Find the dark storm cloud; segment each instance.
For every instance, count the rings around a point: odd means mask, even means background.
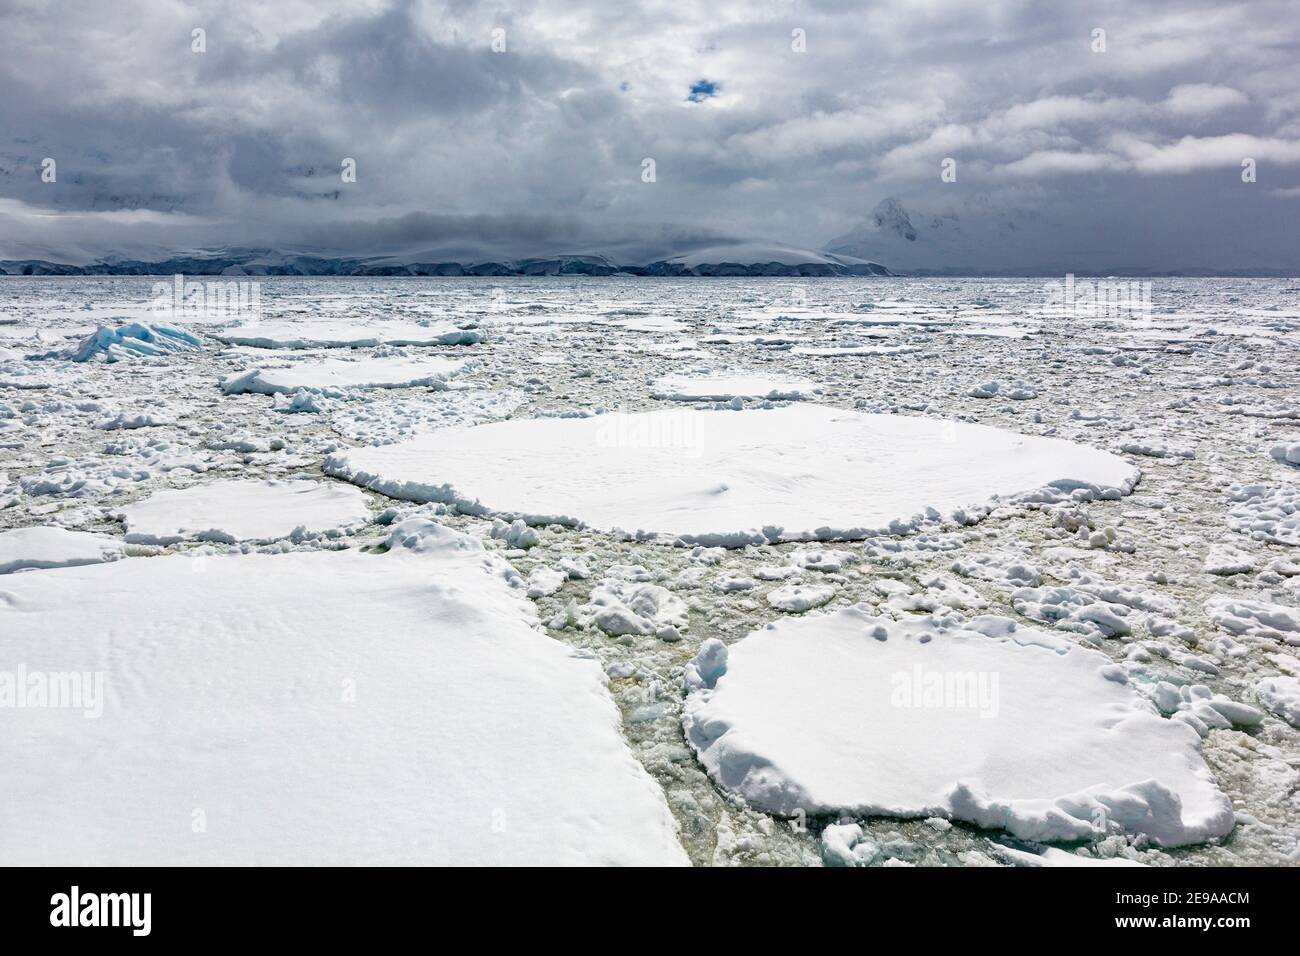
[[[1121,262],[1158,267],[1272,256],[1273,266],[1300,261],[1300,240],[1289,225],[1300,210],[1300,29],[1287,2],[959,3],[955,0],[684,5],[542,0],[509,3],[201,2],[126,0],[113,5],[0,0],[0,257],[31,248],[101,251],[220,242],[295,243],[346,250],[433,244],[630,248],[719,236],[761,237],[814,247],[864,221],[880,199],[895,194],[920,216],[956,210],[974,231],[994,221],[1014,221],[1061,257],[1101,243]],[[58,159],[58,183],[41,183],[38,164],[46,156]],[[1247,156],[1257,161],[1258,182],[1243,184],[1240,165]],[[957,182],[940,182],[940,162],[957,160]],[[206,29],[206,52],[191,52],[192,30]],[[341,181],[342,160],[356,160],[356,183]],[[646,157],[656,163],[655,183],[641,179]],[[1095,30],[1105,30],[1105,52],[1096,51]]]

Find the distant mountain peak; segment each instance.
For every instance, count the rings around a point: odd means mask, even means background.
[[[904,206],[896,197],[888,197],[876,205],[871,214],[871,218],[877,228],[886,231],[895,233],[908,241],[915,241],[917,237],[916,231]]]

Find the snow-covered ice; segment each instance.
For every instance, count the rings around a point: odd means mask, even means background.
[[[676,864],[686,862],[662,793],[627,749],[597,661],[581,658],[537,629],[530,605],[511,584],[512,570],[467,536],[416,518],[393,529],[388,553],[326,552],[218,557],[196,564],[186,557],[132,558],[106,565],[17,575],[7,580],[0,616],[8,656],[34,672],[84,674],[89,685],[77,708],[34,707],[8,710],[0,750],[8,794],[0,827],[5,863],[21,865],[292,864]]]
[[[678,401],[728,401],[736,398],[745,399],[794,400],[813,397],[822,390],[814,382],[804,379],[779,379],[753,375],[712,375],[708,376],[670,375],[653,382],[652,395],[657,398]]]
[[[443,358],[391,359],[370,358],[352,361],[328,359],[317,362],[303,362],[281,367],[254,369],[228,377],[222,383],[222,392],[233,395],[247,393],[274,394],[278,393],[293,394],[300,389],[328,393],[346,389],[397,388],[420,386],[446,388],[449,379],[465,369],[469,361]]]
[[[1234,530],[1259,540],[1277,544],[1300,545],[1300,488],[1288,486],[1247,485],[1233,489],[1230,496],[1231,504],[1228,515],[1228,524]]]
[[[722,671],[691,691],[682,716],[687,736],[715,781],[750,802],[780,815],[845,813],[858,816],[943,817],[1006,830],[1021,839],[1060,841],[1089,839],[1115,832],[1144,834],[1165,847],[1224,837],[1235,825],[1231,801],[1220,791],[1200,754],[1200,737],[1190,728],[1160,716],[1106,656],[999,617],[976,618],[968,627],[937,616],[898,621],[847,609],[771,623],[730,648]]]
[[[45,354],[43,358],[59,358],[77,362],[101,361],[112,362],[201,350],[203,346],[201,338],[190,332],[170,326],[137,323],[115,326],[102,326],[72,347]]]
[[[974,425],[903,416],[873,415],[806,404],[773,409],[608,415],[575,419],[520,419],[475,427],[440,430],[405,443],[339,452],[326,463],[327,472],[396,498],[454,504],[468,512],[517,516],[533,523],[583,524],[635,534],[730,546],[760,541],[862,538],[873,532],[913,530],[929,520],[971,521],[995,498],[1023,495],[1035,501],[1119,497],[1132,489],[1138,472],[1117,456],[1079,444]]]
[[[104,672],[104,717],[52,711],[40,719],[104,727],[39,768],[66,782],[42,791],[21,763],[0,772],[8,819],[55,831],[54,814],[80,817],[95,799],[72,783],[81,764],[114,784],[76,849],[60,842],[66,862],[167,861],[200,808],[221,847],[250,847],[288,820],[272,860],[427,861],[438,847],[510,862],[518,824],[574,781],[529,794],[474,726],[486,703],[461,711],[470,769],[460,837],[403,801],[429,763],[404,743],[439,719],[436,680],[399,684],[429,641],[465,657],[450,607],[485,603],[413,549],[435,545],[420,517],[452,527],[529,622],[528,633],[581,673],[602,742],[581,776],[604,781],[610,759],[649,816],[583,800],[572,859],[592,860],[591,846],[654,846],[699,865],[816,865],[1293,864],[1300,851],[1300,729],[1290,722],[1300,670],[1300,482],[1289,455],[1300,438],[1300,317],[1294,280],[1156,279],[1150,323],[1049,314],[1036,279],[510,277],[261,277],[261,314],[173,320],[150,308],[153,276],[0,278],[0,567],[0,681],[19,666]],[[1237,812],[1231,837],[1162,850],[1124,806],[1058,819],[1107,823],[1079,840],[1014,840],[999,819],[983,827],[834,810],[794,827],[716,783],[682,736],[682,710],[765,630],[838,615],[848,608],[901,629],[933,617],[952,635],[1000,619],[1117,668],[1111,692],[1190,741]],[[1056,654],[1029,727],[1056,727],[1061,746],[1094,740],[1103,714],[1094,669],[1063,670]],[[308,802],[332,803],[314,766],[345,766],[339,829],[316,833],[260,779],[287,767]],[[1182,742],[1152,760],[1136,747],[1085,754],[1079,766],[1143,772],[1166,783]],[[816,642],[795,634],[766,710],[793,708]],[[488,696],[531,670],[505,629]],[[1035,761],[1017,740],[993,739],[1006,762],[974,771],[991,780]],[[340,504],[313,517],[275,487],[299,483]],[[927,752],[934,779],[973,775],[962,754]],[[164,788],[126,795],[126,775],[165,764]],[[545,735],[583,747],[587,733],[547,719]],[[372,486],[332,469],[376,457]],[[1010,721],[1011,656],[999,684],[999,725]],[[201,706],[213,729],[155,717]],[[703,390],[676,401],[657,385],[675,377]],[[357,709],[392,685],[402,692],[383,712]],[[468,700],[477,678],[436,665]],[[910,786],[897,760],[871,785]],[[329,710],[345,676],[356,680],[353,704]],[[120,736],[130,760],[116,779],[109,759]],[[578,684],[549,682],[557,713]],[[122,518],[157,508],[153,532]],[[235,487],[272,489],[256,508]],[[228,700],[255,697],[244,723]],[[766,387],[715,387],[734,376]],[[40,604],[24,599],[42,577]]]
[[[1276,676],[1263,679],[1255,687],[1256,694],[1266,710],[1283,719],[1293,726],[1300,728],[1300,678],[1288,676]]]
[[[364,493],[353,487],[311,480],[267,480],[227,480],[159,491],[120,510],[128,542],[166,545],[188,540],[234,543],[240,541],[267,542],[296,535],[303,537],[341,534],[367,523],[371,517]]]
[[[0,532],[0,575],[31,569],[45,569],[95,564],[122,557],[123,549],[121,541],[105,535],[71,530],[55,526],[31,526]]]
[[[443,325],[430,326],[397,322],[344,322],[324,320],[309,322],[263,322],[219,330],[213,333],[218,339],[229,344],[269,349],[356,348],[384,345],[399,346],[433,346],[470,345],[483,342],[483,330]]]

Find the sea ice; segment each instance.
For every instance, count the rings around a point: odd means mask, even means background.
[[[167,545],[190,539],[230,543],[241,541],[268,542],[294,536],[310,537],[339,534],[366,524],[371,518],[365,495],[353,487],[333,482],[294,479],[286,480],[225,480],[178,489],[164,489],[120,509],[128,542]]]
[[[1289,442],[1274,445],[1270,449],[1270,456],[1279,462],[1294,465],[1300,465],[1300,442]]]
[[[70,530],[53,526],[34,526],[0,532],[0,575],[30,569],[46,569],[94,564],[112,560],[122,556],[122,542],[104,535]]]
[[[1258,682],[1255,688],[1256,694],[1264,708],[1294,726],[1300,729],[1300,678],[1289,676],[1276,676],[1266,678]]]
[[[677,401],[729,401],[733,399],[792,400],[811,398],[821,392],[820,386],[810,380],[793,378],[774,378],[755,375],[731,375],[709,376],[668,375],[653,382],[651,393],[654,398]]]
[[[469,363],[465,360],[455,360],[444,358],[415,359],[370,357],[354,361],[330,359],[312,363],[305,362],[283,367],[254,369],[227,377],[222,383],[222,391],[229,395],[248,393],[293,395],[301,389],[311,392],[337,393],[347,389],[395,388],[419,386],[446,388],[448,379],[462,371]]]
[[[1257,600],[1229,597],[1215,597],[1206,602],[1205,612],[1214,624],[1234,635],[1265,639],[1300,646],[1300,609]]]
[[[114,327],[102,326],[75,345],[66,349],[44,354],[40,358],[61,358],[76,362],[100,361],[111,362],[183,352],[199,351],[203,347],[201,339],[192,333],[168,326],[132,323]]]
[[[1117,498],[1131,491],[1139,472],[1114,454],[1063,440],[1022,435],[990,427],[915,417],[865,414],[803,403],[775,409],[614,413],[584,418],[518,419],[473,427],[443,429],[389,446],[343,450],[326,459],[325,471],[398,499],[453,504],[470,513],[523,518],[530,523],[580,524],[637,535],[732,547],[761,541],[855,539],[879,532],[905,533],[930,522],[977,520],[994,498],[1022,495],[1035,502]]]
[[[834,598],[836,591],[835,587],[830,585],[812,585],[790,584],[771,590],[765,598],[771,606],[779,610],[791,613],[800,613],[824,605]]]
[[[475,328],[461,328],[449,325],[424,326],[412,323],[384,322],[345,322],[327,321],[299,323],[287,322],[263,322],[215,331],[213,335],[227,344],[269,349],[299,349],[340,347],[417,346],[470,345],[484,341],[483,331]]]
[[[1071,842],[1116,833],[1144,834],[1165,847],[1201,842],[1227,835],[1235,821],[1231,801],[1217,787],[1200,754],[1200,736],[1188,726],[1159,716],[1108,657],[1004,618],[983,616],[965,625],[938,616],[893,620],[855,608],[777,621],[739,641],[697,678],[685,702],[682,725],[713,779],[754,806],[779,814],[848,814],[854,816],[942,817],[1005,830],[1022,839]]]
[[[1257,485],[1233,487],[1230,494],[1231,506],[1227,517],[1229,528],[1258,540],[1277,544],[1300,545],[1300,488]]]
[[[5,811],[0,816],[0,845],[10,865],[77,865],[606,864],[657,865],[686,863],[665,798],[623,741],[601,667],[542,634],[512,570],[471,538],[419,518],[395,527],[385,554],[350,551],[224,556],[203,561],[201,576],[187,557],[132,558],[105,565],[17,575],[7,581],[0,616],[6,655],[35,672],[84,677],[80,706],[7,709],[0,758],[6,773]]]

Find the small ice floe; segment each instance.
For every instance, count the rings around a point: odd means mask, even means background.
[[[223,394],[234,395],[246,393],[269,394],[293,394],[301,390],[334,394],[353,389],[390,389],[423,386],[441,389],[447,388],[449,379],[465,369],[470,361],[441,358],[415,359],[370,357],[353,361],[330,359],[312,363],[304,362],[285,367],[254,369],[227,377],[221,383]]]
[[[1126,453],[1157,458],[1170,458],[1191,459],[1195,458],[1195,452],[1192,448],[1176,446],[1154,439],[1130,440],[1123,443],[1119,446],[1120,450]]]
[[[1014,382],[1009,385],[1004,385],[997,381],[989,381],[973,387],[966,393],[971,397],[985,399],[1000,395],[1012,400],[1029,400],[1037,397],[1037,391],[1031,386],[1022,382]]]
[[[790,613],[801,613],[826,604],[834,598],[837,589],[832,585],[812,585],[790,584],[771,590],[765,598],[773,608]]]
[[[948,569],[964,577],[986,581],[1006,590],[1028,587],[1033,588],[1041,585],[1041,574],[1038,568],[1020,555],[1010,552],[991,552],[972,555],[953,561]]]
[[[527,597],[534,599],[551,596],[560,590],[568,579],[568,575],[564,571],[554,569],[544,566],[540,566],[532,571],[527,580]]]
[[[1216,839],[1233,830],[1233,803],[1218,788],[1200,753],[1201,739],[1193,727],[1161,716],[1107,656],[1005,618],[984,616],[965,624],[935,616],[895,620],[854,609],[779,620],[718,653],[708,645],[686,671],[687,696],[682,717],[686,736],[714,781],[754,806],[777,814],[938,817],[1006,830],[1020,839],[1048,842],[1094,839],[1114,834],[1146,835],[1154,844],[1173,847]]]
[[[888,345],[863,344],[859,345],[825,346],[799,346],[791,349],[791,354],[796,355],[814,357],[848,357],[862,355],[877,355],[881,356],[913,353],[920,350],[915,346],[901,345]]]
[[[1281,718],[1293,726],[1300,728],[1300,678],[1289,676],[1272,676],[1259,681],[1255,686],[1255,692],[1260,702],[1267,711]]]
[[[1272,446],[1269,453],[1272,458],[1281,463],[1300,466],[1300,442],[1286,442]]]
[[[68,567],[95,564],[123,557],[123,545],[120,540],[99,534],[71,530],[54,526],[37,526],[0,532],[0,574],[8,574],[19,571]]]
[[[175,420],[168,415],[161,413],[120,411],[115,415],[97,422],[94,427],[100,430],[112,431],[121,430],[131,430],[143,428],[164,426],[174,424]]]
[[[773,378],[756,375],[732,375],[708,376],[669,375],[656,380],[651,387],[651,397],[664,400],[726,402],[734,399],[753,400],[797,400],[811,398],[821,393],[821,387],[810,380],[798,378]]]
[[[1249,573],[1256,568],[1258,561],[1254,555],[1228,545],[1213,545],[1210,550],[1205,561],[1205,571],[1210,574],[1220,576],[1228,576]]]
[[[1248,535],[1253,539],[1270,543],[1300,546],[1300,488],[1280,486],[1246,485],[1233,487],[1229,496],[1232,503],[1227,516],[1228,525],[1232,530]]]
[[[393,527],[385,554],[357,550],[129,559],[91,567],[15,575],[5,581],[0,620],[7,658],[84,680],[76,710],[53,706],[7,709],[0,762],[23,786],[7,793],[0,831],[7,863],[102,865],[485,865],[678,865],[687,863],[664,794],[627,748],[601,665],[540,632],[532,604],[511,583],[513,572],[474,538],[415,517]]]
[[[483,331],[475,327],[462,328],[450,325],[421,325],[412,323],[321,321],[317,322],[264,322],[214,331],[213,336],[228,344],[268,349],[350,348],[374,347],[382,345],[405,346],[431,346],[472,345],[484,341]]]
[[[1166,681],[1161,681],[1147,691],[1161,712],[1189,725],[1202,737],[1206,737],[1211,729],[1227,730],[1235,727],[1255,727],[1263,720],[1263,713],[1256,708],[1233,700],[1222,694],[1217,694],[1204,685],[1196,684],[1178,686]]]
[[[369,522],[371,517],[365,495],[352,486],[301,479],[282,480],[225,480],[178,489],[164,489],[119,510],[129,543],[169,545],[184,541],[247,542],[268,542],[294,537],[303,539],[340,536]]]
[[[202,340],[196,335],[170,326],[132,323],[114,327],[102,326],[72,347],[32,357],[41,359],[56,358],[77,362],[111,362],[203,350]]]
[[[1300,609],[1271,603],[1265,601],[1231,597],[1217,597],[1209,600],[1205,605],[1205,613],[1215,625],[1231,634],[1300,646]]]
[[[867,838],[861,825],[856,823],[830,824],[823,831],[821,837],[821,854],[824,865],[831,867],[869,867],[883,855],[879,846]]]
[[[273,408],[276,412],[286,414],[315,414],[325,412],[333,403],[321,394],[307,389],[299,389],[290,394],[277,393],[273,395]]]
[[[1087,856],[1053,847],[1043,847],[1037,851],[1017,849],[992,841],[993,850],[1007,862],[1017,866],[1034,867],[1079,867],[1102,866],[1141,867],[1143,863],[1120,856],[1108,857]]]
[[[533,524],[587,525],[632,536],[728,547],[774,541],[859,539],[882,533],[908,533],[928,526],[973,524],[996,503],[1053,503],[1118,498],[1132,490],[1140,472],[1116,455],[1070,441],[1017,434],[991,427],[916,417],[860,413],[810,404],[739,411],[682,409],[578,418],[516,419],[464,428],[447,428],[383,447],[345,449],[324,461],[325,472],[399,499],[450,504],[474,514],[519,518]]]
[[[597,628],[613,637],[654,635],[663,640],[674,641],[680,640],[680,631],[687,627],[689,612],[686,603],[660,585],[611,576],[603,580],[592,590],[589,602],[578,609],[580,622]]]
[[[508,549],[525,550],[536,546],[540,541],[540,535],[534,528],[530,528],[523,520],[517,519],[511,523],[497,519],[494,523],[489,535],[494,539],[500,540]]]
[[[1125,617],[1129,608],[1101,600],[1094,595],[1070,587],[1019,588],[1012,595],[1012,606],[1019,613],[1032,620],[1050,624],[1061,629],[1105,637],[1115,637],[1130,634],[1131,628]]]

